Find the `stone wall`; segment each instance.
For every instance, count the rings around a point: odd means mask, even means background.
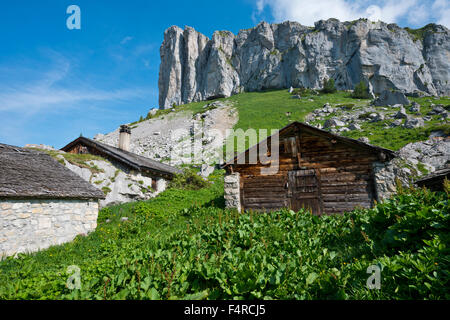
[[[32,252],[47,248],[53,245],[57,245],[72,241],[78,234],[86,234],[96,229],[99,205],[97,200],[72,200],[68,199],[52,200],[16,200],[0,199],[0,257],[14,255],[15,253]]]
[[[80,167],[67,161],[61,154],[58,158],[63,160],[66,167],[80,176],[86,181],[92,184],[100,190],[104,190],[106,197],[100,201],[100,208],[108,206],[131,202],[132,201],[144,201],[153,198],[166,189],[167,183],[165,179],[157,177],[152,177],[133,170],[130,170],[119,162],[110,160],[106,161],[98,160],[87,161],[86,164],[92,168]],[[151,189],[154,179],[156,180],[156,190]],[[93,168],[98,168],[98,170],[90,170]]]
[[[391,197],[397,193],[397,186],[396,179],[405,187],[411,186],[413,178],[417,173],[406,167],[400,162],[404,161],[407,164],[407,160],[399,158],[396,158],[386,163],[376,162],[373,163],[373,170],[377,197],[377,201],[382,201],[387,199]]]
[[[239,173],[225,175],[224,182],[224,192],[225,204],[226,208],[231,209],[237,209],[241,213],[240,192],[240,177]]]

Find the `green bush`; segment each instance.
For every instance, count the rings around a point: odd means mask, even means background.
[[[368,88],[362,80],[360,83],[356,85],[354,90],[351,95],[352,98],[359,99],[369,99],[370,97]]]
[[[169,185],[170,188],[190,190],[196,190],[204,188],[208,186],[208,181],[204,180],[201,176],[196,173],[199,171],[193,168],[188,168],[181,174],[176,175]]]
[[[300,87],[301,88],[296,88],[292,91],[291,95],[295,95],[306,96],[316,95],[318,94],[316,90],[308,88]]]
[[[335,83],[334,79],[331,78],[327,80],[326,79],[324,80],[323,87],[321,91],[321,93],[327,94],[334,93],[337,91],[336,86],[335,88]]]

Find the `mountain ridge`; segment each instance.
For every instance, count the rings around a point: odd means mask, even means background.
[[[269,24],[263,21],[254,28],[242,30],[236,35],[228,31],[215,31],[211,39],[190,27],[181,28],[174,26],[167,29],[160,49],[161,59],[159,79],[159,103],[161,110],[177,105],[229,96],[246,91],[256,91],[294,87],[320,88],[324,79],[334,78],[338,89],[353,89],[358,82],[364,81],[374,93],[379,93],[386,89],[394,89],[409,93],[421,91],[431,95],[450,95],[450,31],[444,26],[432,24],[416,30],[401,28],[395,24],[390,24],[362,19],[350,22],[341,22],[335,18],[316,22],[314,27],[308,27],[296,22],[287,21],[279,24]]]

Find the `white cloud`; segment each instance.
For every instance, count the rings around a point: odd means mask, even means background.
[[[123,45],[132,40],[133,40],[133,37],[129,36],[124,37],[121,41],[120,44]]]
[[[430,0],[426,3],[418,0],[384,0],[378,1],[364,0],[272,0],[256,0],[256,10],[254,17],[261,16],[266,8],[268,8],[276,21],[294,20],[306,25],[314,25],[314,22],[323,19],[336,18],[342,21],[349,21],[361,18],[367,18],[374,21],[381,20],[388,23],[398,22],[402,20],[416,26],[431,22],[432,21],[449,26],[450,12],[450,1],[446,0],[435,0],[434,2]]]
[[[432,11],[437,13],[438,15],[437,23],[440,24],[444,25],[449,28],[450,28],[450,1],[446,0],[436,0],[433,4],[431,10],[432,8]]]
[[[112,101],[123,101],[144,96],[145,90],[138,88],[129,89],[107,90],[100,89],[81,83],[70,78],[70,63],[65,60],[59,60],[57,64],[53,66],[50,71],[46,71],[39,73],[39,71],[34,72],[33,80],[27,81],[18,80],[20,81],[5,82],[0,85],[0,112],[13,112],[28,116],[43,111],[56,111],[59,109],[64,109],[77,107],[82,101],[84,105],[101,101],[105,102]]]

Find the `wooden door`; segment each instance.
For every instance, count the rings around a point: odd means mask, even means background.
[[[296,170],[288,172],[288,196],[290,199],[290,208],[295,211],[298,211],[303,208],[307,209],[316,215],[322,215],[322,206],[320,192],[320,182],[315,169],[306,169],[304,170]]]

